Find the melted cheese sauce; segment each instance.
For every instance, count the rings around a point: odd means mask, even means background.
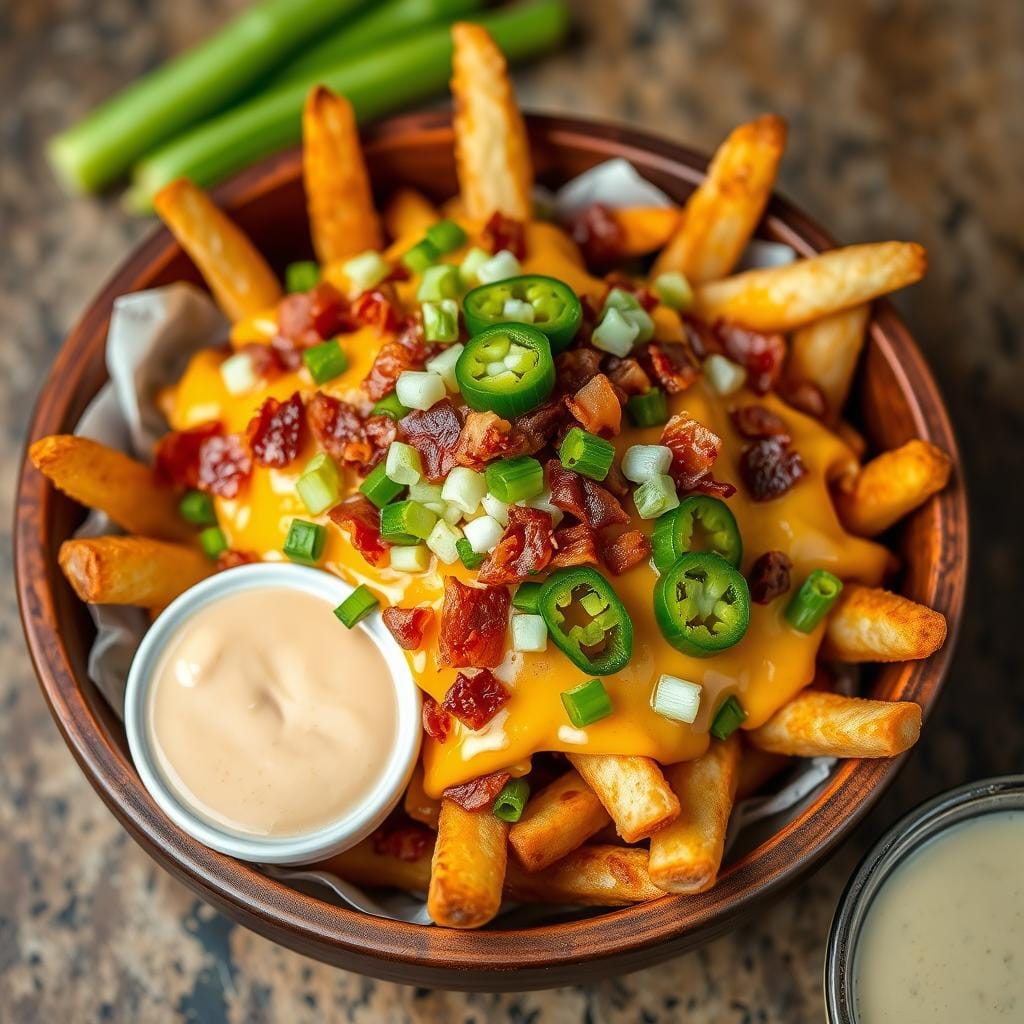
[[[749,630],[740,644],[710,659],[693,659],[675,650],[663,639],[652,612],[653,570],[645,563],[610,581],[634,621],[634,654],[628,669],[604,680],[616,713],[582,731],[567,721],[559,694],[587,678],[552,643],[544,654],[509,653],[496,672],[512,692],[511,700],[483,730],[473,733],[458,724],[444,745],[424,739],[425,789],[435,797],[447,786],[523,762],[539,750],[647,755],[667,764],[700,756],[707,747],[710,717],[724,695],[736,693],[748,713],[747,729],[758,725],[812,680],[823,626],[806,636],[790,628],[782,617],[786,600],[752,606]],[[744,572],[766,550],[782,550],[792,559],[794,587],[814,568],[825,567],[843,579],[879,584],[890,556],[882,546],[848,535],[837,520],[827,482],[856,459],[851,449],[819,423],[783,404],[777,397],[740,394],[721,400],[701,380],[685,393],[670,397],[670,413],[685,410],[723,438],[723,451],[714,467],[715,476],[738,486],[729,503],[744,539]],[[283,560],[282,547],[292,517],[310,518],[295,491],[295,482],[316,448],[311,439],[298,459],[284,471],[255,467],[249,489],[238,500],[217,499],[218,518],[232,548],[258,553],[268,560]],[[784,417],[808,474],[784,496],[769,503],[752,502],[739,482],[738,461],[742,441],[733,428],[727,410],[748,399],[764,404]],[[178,386],[165,397],[170,423],[177,430],[219,418],[229,431],[242,431],[267,396],[284,399],[297,390],[310,395],[315,389],[305,369],[278,378],[251,394],[235,398],[226,391],[218,369],[224,354],[205,350],[194,357]],[[441,606],[445,574],[473,578],[462,566],[439,566],[437,571],[412,576],[370,566],[325,515],[329,533],[322,566],[355,584],[365,583],[391,604]],[[600,302],[607,285],[587,273],[574,243],[555,226],[541,223],[529,225],[523,273],[547,273]],[[664,671],[704,685],[700,714],[693,726],[667,720],[651,711],[649,702],[654,683]],[[368,408],[359,387],[382,340],[371,327],[340,337],[350,368],[322,390]],[[421,650],[407,655],[420,687],[440,701],[456,677],[456,670],[436,666],[436,621]],[[267,340],[276,327],[273,313],[236,325],[232,342]],[[660,306],[653,314],[659,340],[682,340],[683,328],[675,312]],[[615,441],[620,451],[635,443],[658,443],[661,427],[640,430],[627,426]],[[345,291],[348,283],[336,268],[326,267],[324,276]],[[412,306],[416,282],[399,284],[400,298]],[[399,253],[418,239],[406,239],[392,247]],[[653,523],[636,520],[633,526],[650,532]]]

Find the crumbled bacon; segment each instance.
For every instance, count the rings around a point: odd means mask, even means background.
[[[506,771],[499,771],[462,784],[446,788],[443,792],[443,797],[453,801],[468,811],[477,811],[489,808],[510,778],[510,773]]]
[[[558,439],[569,420],[568,412],[562,402],[555,401],[544,404],[533,410],[514,419],[510,438],[511,450],[509,454],[532,455]]]
[[[365,467],[374,453],[368,442],[363,418],[353,405],[318,391],[310,400],[306,410],[310,429],[317,442],[336,461]]]
[[[278,306],[278,337],[288,344],[279,347],[301,349],[318,343],[344,331],[352,330],[354,324],[350,316],[346,299],[336,288],[326,281],[320,281],[308,292],[291,294],[285,297]]]
[[[651,381],[638,360],[631,358],[617,358],[613,357],[607,361],[605,371],[612,384],[628,396],[643,394],[650,390]]]
[[[769,501],[787,493],[806,472],[802,458],[797,451],[791,449],[780,437],[770,437],[752,442],[743,448],[740,459],[740,472],[748,490],[755,501]]]
[[[602,485],[617,498],[621,500],[629,496],[632,488],[630,483],[626,478],[622,471],[619,463],[613,462]]]
[[[218,571],[222,571],[242,565],[249,564],[259,561],[258,555],[250,552],[228,549],[218,554],[216,565]]]
[[[514,447],[511,435],[511,423],[491,411],[479,412],[470,410],[466,417],[454,452],[456,463],[479,471],[488,462],[498,457],[510,454]]]
[[[352,304],[352,316],[359,325],[376,327],[378,334],[394,332],[399,327],[400,319],[393,297],[388,295],[380,288],[361,293]]]
[[[592,480],[564,467],[558,459],[550,459],[545,466],[551,494],[552,504],[575,517],[593,529],[598,530],[614,525],[629,522],[629,516],[615,497],[604,487]]]
[[[283,404],[272,397],[268,397],[248,425],[247,432],[249,445],[256,463],[265,467],[282,468],[290,464],[298,455],[302,445],[305,426],[304,406],[300,393],[296,392]]]
[[[565,399],[566,408],[587,431],[605,437],[615,436],[620,431],[622,408],[617,394],[606,374],[598,373],[583,387],[572,396]]]
[[[251,342],[239,347],[235,354],[245,354],[249,360],[255,375],[265,380],[274,378],[282,373],[286,368],[281,352],[270,344]]]
[[[509,606],[509,593],[506,587],[469,587],[454,577],[446,576],[444,583],[444,599],[441,613],[438,649],[440,665],[455,667],[492,667],[498,665],[503,658]]]
[[[349,534],[351,542],[369,564],[376,566],[380,566],[386,563],[390,544],[382,539],[380,533],[380,512],[363,494],[356,494],[347,498],[330,510],[329,516],[334,523]]]
[[[743,367],[747,372],[747,383],[756,393],[763,394],[772,389],[778,380],[785,360],[787,348],[784,336],[778,333],[764,334],[723,321],[717,321],[713,328],[726,356]]]
[[[451,730],[451,717],[430,694],[424,694],[422,706],[422,723],[425,734],[440,743],[445,742]]]
[[[362,385],[369,398],[374,401],[380,400],[393,391],[397,380],[403,371],[421,369],[433,350],[423,339],[422,326],[418,321],[411,320],[406,322],[399,333],[382,344]]]
[[[820,387],[810,380],[788,380],[784,378],[776,386],[777,393],[791,406],[819,420],[825,420],[830,412],[829,403]]]
[[[696,491],[727,497],[736,492],[733,485],[712,478],[711,470],[721,450],[722,441],[716,434],[684,411],[669,419],[662,432],[661,443],[671,449],[673,457],[669,472],[680,490],[685,492]]]
[[[160,482],[176,487],[193,488],[198,487],[200,467],[200,451],[206,439],[223,434],[223,428],[219,422],[214,421],[186,430],[170,432],[161,437],[156,446],[154,458],[154,472]]]
[[[252,456],[242,437],[236,434],[208,436],[200,445],[197,487],[201,490],[225,498],[233,498],[237,496],[243,485],[247,483],[252,471]]]
[[[413,825],[406,825],[387,831],[380,829],[372,835],[372,843],[375,854],[394,858],[404,862],[413,863],[424,857],[432,846],[432,836],[428,829]]]
[[[434,611],[429,607],[404,608],[400,607],[386,607],[382,613],[382,621],[402,649],[407,650],[418,650],[422,645],[424,633],[433,619]]]
[[[607,267],[622,258],[625,242],[625,234],[621,224],[609,207],[600,203],[594,203],[565,219],[564,224],[570,235],[580,248],[587,264],[594,267]]]
[[[690,351],[686,345],[675,342],[650,342],[642,352],[642,357],[647,366],[647,371],[652,378],[656,380],[668,394],[678,394],[688,389],[699,378],[699,367],[692,358]]]
[[[688,315],[683,316],[683,325],[687,343],[696,360],[701,361],[713,353],[722,353],[722,346],[711,325]]]
[[[398,433],[398,425],[392,417],[385,415],[370,416],[364,423],[364,431],[367,444],[370,450],[369,458],[364,460],[363,468],[367,470],[374,468],[385,456],[390,445],[396,438]]]
[[[595,376],[600,372],[602,353],[595,349],[577,347],[562,353],[556,357],[557,384],[560,390],[567,394],[574,394],[582,388]]]
[[[651,555],[651,545],[647,536],[639,530],[629,530],[604,544],[602,554],[606,565],[616,575],[620,575],[637,565],[648,560]]]
[[[462,428],[462,421],[452,402],[447,397],[426,410],[413,410],[398,422],[406,442],[420,452],[424,478],[435,482],[443,480],[457,463],[456,452]]]
[[[790,439],[787,426],[780,416],[762,405],[751,403],[733,409],[730,415],[736,429],[745,439],[754,440],[770,437],[778,437],[788,443]]]
[[[504,250],[510,251],[517,259],[523,259],[526,254],[526,231],[525,224],[498,211],[493,214],[484,227],[481,236],[482,245],[492,253]]]
[[[751,600],[760,604],[767,604],[790,590],[790,571],[792,567],[791,561],[784,552],[773,550],[762,554],[751,567],[748,580]]]
[[[598,540],[596,531],[583,522],[572,526],[563,526],[555,530],[554,537],[555,551],[550,564],[559,568],[586,564],[599,565]]]
[[[455,681],[446,693],[441,706],[469,729],[477,731],[484,727],[510,698],[509,690],[485,667],[471,676],[459,671]]]
[[[495,585],[520,582],[539,573],[548,565],[552,558],[552,519],[550,513],[513,504],[508,507],[508,524],[499,542],[479,568],[477,579],[483,583]]]

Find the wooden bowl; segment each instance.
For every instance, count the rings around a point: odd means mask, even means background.
[[[813,804],[791,824],[727,868],[712,891],[695,897],[667,897],[647,904],[539,927],[468,932],[395,923],[333,906],[269,879],[250,866],[208,850],[173,826],[150,799],[130,761],[123,729],[87,676],[86,660],[93,634],[90,620],[57,568],[57,549],[82,518],[82,510],[58,493],[26,461],[20,474],[16,518],[17,585],[27,640],[41,685],[59,728],[90,782],[135,840],[168,871],[233,919],[306,955],[379,978],[424,986],[487,990],[521,990],[581,982],[650,965],[723,934],[804,875],[844,839],[893,779],[903,759],[843,762]],[[878,304],[856,390],[858,422],[875,446],[888,449],[914,437],[927,438],[951,454],[955,465],[952,486],[907,521],[893,540],[905,560],[901,592],[944,612],[951,626],[946,646],[928,661],[882,667],[868,682],[877,697],[916,700],[929,714],[949,665],[963,603],[967,555],[967,515],[955,439],[939,392],[911,336],[890,305]],[[103,348],[113,301],[121,294],[185,279],[199,282],[198,274],[166,230],[158,230],[127,258],[72,330],[44,385],[28,438],[69,431],[106,378]],[[624,157],[651,181],[681,202],[703,177],[706,159],[682,147],[630,130],[568,118],[530,117],[528,122],[539,179],[555,185],[610,157]],[[308,258],[310,247],[297,150],[266,160],[219,190],[218,198],[279,268],[295,258]],[[382,196],[399,184],[412,185],[441,200],[456,191],[450,122],[447,114],[424,114],[385,122],[368,133],[366,151],[372,177]],[[775,198],[760,233],[808,255],[833,245],[826,234],[793,206]]]

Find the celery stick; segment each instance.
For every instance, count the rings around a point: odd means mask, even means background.
[[[261,0],[207,40],[135,82],[103,104],[75,126],[50,140],[48,151],[50,162],[65,186],[77,191],[94,191],[119,177],[138,159],[154,147],[231,104],[310,40],[315,40],[364,5],[368,0]]]
[[[409,35],[412,31],[437,23],[449,23],[482,7],[484,0],[386,0],[358,17],[322,42],[309,48],[274,74],[260,93],[284,84],[309,81],[310,77],[335,68],[344,61],[364,54],[381,43],[394,42]]]
[[[437,26],[354,60],[344,62],[332,70],[260,96],[201,125],[158,149],[137,165],[125,205],[142,213],[150,209],[152,195],[168,182],[185,175],[200,185],[211,185],[268,154],[298,142],[301,136],[301,111],[308,88],[319,81],[349,98],[360,121],[371,119],[443,90],[449,78],[452,49],[449,27]],[[550,48],[562,40],[568,27],[568,15],[563,0],[536,0],[467,19],[484,25],[510,60],[525,58]]]

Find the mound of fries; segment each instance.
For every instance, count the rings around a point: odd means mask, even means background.
[[[435,800],[424,792],[422,770],[413,780],[403,806],[422,842],[404,856],[370,839],[324,865],[352,883],[425,891],[434,922],[456,928],[477,928],[492,920],[504,899],[611,906],[705,891],[718,879],[733,800],[751,794],[800,756],[895,757],[917,740],[922,716],[917,704],[861,699],[811,688],[781,707],[764,725],[712,743],[698,759],[665,767],[644,756],[570,754],[563,774],[533,793],[520,819],[510,826],[486,811],[467,811],[450,799]],[[694,286],[694,310],[707,320],[725,319],[755,330],[790,334],[789,377],[814,383],[827,400],[827,422],[837,430],[868,324],[871,299],[918,280],[925,271],[925,252],[914,243],[888,242],[844,247],[781,267],[732,274],[769,200],[785,141],[785,124],[776,116],[764,116],[735,130],[716,153],[704,181],[680,211],[617,211],[629,255],[655,251],[655,271],[680,271]],[[81,504],[107,513],[129,536],[65,541],[59,562],[82,601],[159,608],[213,570],[176,514],[174,497],[143,464],[80,437],[50,437],[31,446],[30,459],[57,487]],[[470,222],[483,223],[496,211],[524,221],[531,216],[532,169],[527,138],[501,53],[480,26],[455,25],[453,73],[455,153],[461,192],[456,205]],[[304,116],[305,182],[315,253],[327,264],[427,227],[441,215],[431,202],[409,190],[396,193],[380,217],[375,210],[351,110],[346,100],[318,87],[310,94]],[[260,313],[282,297],[277,279],[250,241],[199,189],[184,179],[164,189],[156,199],[157,211],[199,268],[223,311],[235,321]],[[883,589],[849,585],[828,618],[823,654],[838,662],[902,661],[929,657],[946,638],[943,615]],[[951,465],[945,452],[914,439],[840,478],[835,485],[835,508],[849,531],[867,537],[883,532],[946,486]]]

